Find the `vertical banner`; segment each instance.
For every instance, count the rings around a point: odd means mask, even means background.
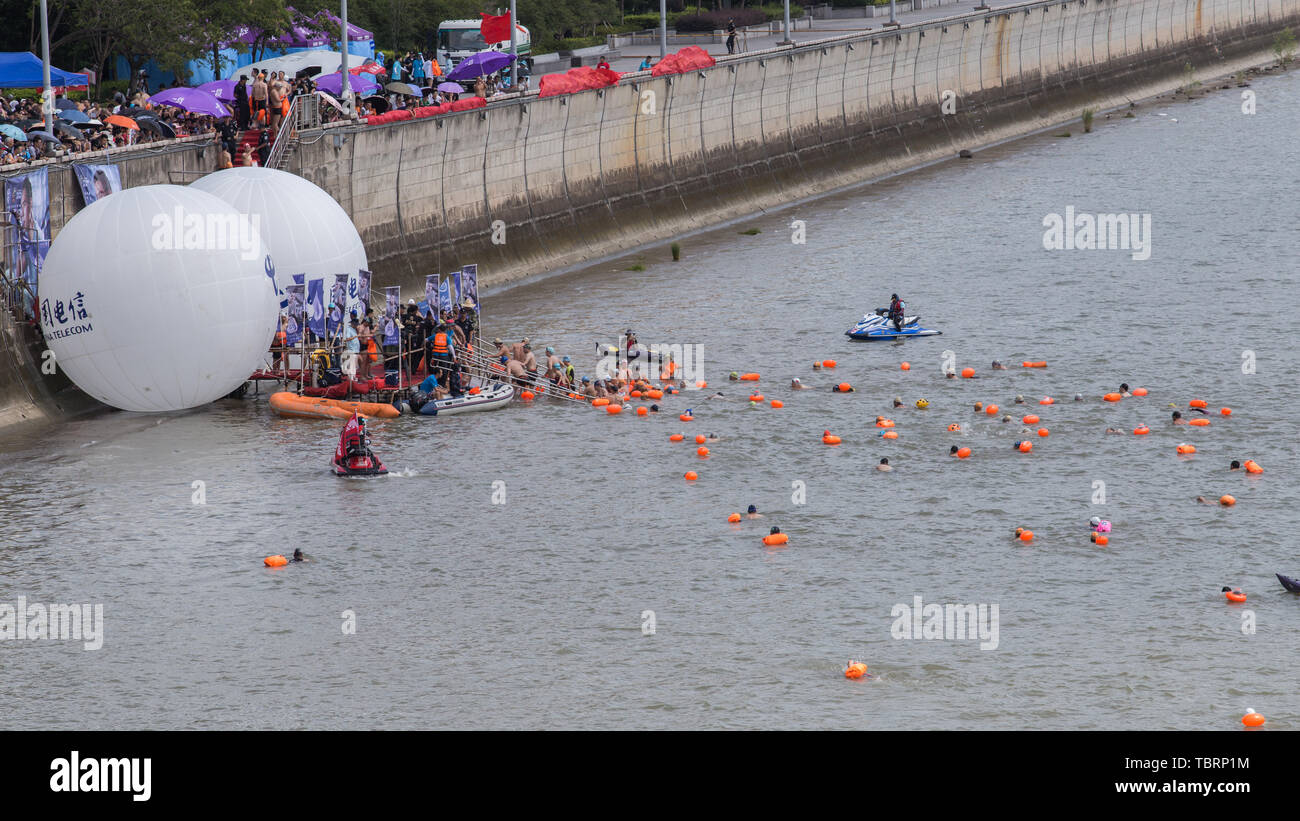
[[[450,276],[452,283],[452,288],[453,292],[452,297],[454,305],[460,305],[463,297],[462,284],[462,272],[458,270],[452,273]]]
[[[452,309],[452,301],[450,289],[450,284],[449,280],[442,280],[439,287],[439,294],[440,310],[444,312],[450,312]]]
[[[338,334],[343,327],[346,307],[348,303],[348,294],[349,276],[345,274],[339,274],[334,276],[334,283],[332,287],[329,301],[332,306],[327,313],[327,332],[332,337]]]
[[[438,298],[438,275],[426,275],[425,292],[425,304],[424,309],[421,313],[422,316],[429,316],[436,319],[436,315]]]
[[[307,299],[309,319],[308,328],[317,338],[324,338],[326,334],[326,310],[324,294],[324,278],[318,278],[307,281]]]
[[[73,164],[73,169],[76,176],[86,205],[90,204],[122,189],[119,168],[115,165]]]
[[[467,299],[472,302],[474,310],[478,313],[479,307],[479,300],[477,286],[477,264],[468,264],[462,270],[462,283],[464,287],[464,294],[463,299]]]
[[[286,286],[287,306],[286,341],[289,346],[300,344],[302,337],[302,323],[305,310],[305,285],[300,284]]]
[[[398,319],[400,304],[400,286],[390,286],[385,288],[386,302],[383,324],[383,339],[385,345],[398,345],[400,341],[400,326]]]
[[[363,317],[370,311],[370,300],[371,272],[364,270],[360,270],[357,275],[357,288],[356,297],[359,305],[358,314]]]
[[[48,168],[43,168],[38,171],[9,178],[4,183],[4,195],[5,207],[15,224],[18,251],[16,270],[17,278],[27,283],[32,293],[25,297],[24,305],[30,310],[34,310],[39,272],[49,248],[49,217]]]

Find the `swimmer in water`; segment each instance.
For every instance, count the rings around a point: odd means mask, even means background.
[[[979,412],[983,410],[983,402],[976,402],[973,407],[975,412]]]
[[[823,368],[820,362],[814,362],[812,368],[815,371],[819,371]]]
[[[956,445],[950,446],[949,456],[956,456],[959,449]]]
[[[763,518],[763,515],[758,512],[756,506],[752,504],[748,506],[746,518],[750,519],[754,519]]]
[[[793,378],[791,384],[791,390],[797,390],[810,389],[802,383],[800,379],[796,378]]]
[[[306,562],[307,560],[304,555],[302,550],[299,548],[295,548],[292,558],[292,561],[297,562]]]
[[[770,530],[769,535],[773,535],[780,534],[781,532],[779,527],[773,526]]]
[[[723,398],[723,394],[721,392],[717,392],[712,395],[704,398],[710,400],[715,399],[719,399]]]
[[[1229,471],[1237,471],[1241,469],[1241,465],[1239,461],[1233,460],[1230,464]]]
[[[1172,416],[1172,425],[1183,425],[1187,423],[1182,417],[1181,411],[1173,411]]]
[[[1211,505],[1216,504],[1202,496],[1197,496],[1195,499],[1196,502],[1200,504]]]
[[[1124,431],[1111,427],[1106,429],[1105,434],[1122,434]]]
[[[1012,422],[1012,417],[1009,415],[1004,415],[1001,421],[1004,423],[1008,423]]]
[[[892,406],[895,408],[899,408],[903,406],[903,402],[900,397],[895,397],[892,402]]]
[[[706,441],[713,442],[721,441],[719,437],[716,433],[709,433],[706,437]]]
[[[739,381],[739,373],[734,371],[729,374],[729,381]]]
[[[945,378],[950,379],[956,379],[956,372],[952,370],[948,370],[945,375]]]
[[[892,468],[889,464],[888,457],[883,457],[878,464],[875,469],[878,471],[885,472],[892,471]]]
[[[1079,393],[1076,393],[1074,397],[1074,401],[1083,401],[1083,395]]]
[[[1121,383],[1120,388],[1120,392],[1122,397],[1130,397],[1132,396],[1129,385],[1126,383]]]
[[[652,404],[649,408],[649,413],[659,413],[660,410],[657,404]]]
[[[1102,520],[1098,516],[1093,516],[1089,521],[1089,525],[1091,530],[1095,532],[1099,527]]]
[[[1006,370],[1009,368],[1004,364],[999,361],[995,360],[992,363],[992,370]]]
[[[1014,400],[1015,404],[1024,404],[1025,402],[1023,395],[1017,395]]]

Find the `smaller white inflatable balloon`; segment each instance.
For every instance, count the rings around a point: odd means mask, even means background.
[[[238,387],[262,362],[276,330],[278,307],[273,277],[274,268],[254,222],[218,197],[186,186],[157,185],[129,188],[96,201],[71,218],[52,243],[39,278],[38,299],[43,333],[59,367],[86,393],[111,406],[130,411],[161,412],[195,407],[222,397]]]

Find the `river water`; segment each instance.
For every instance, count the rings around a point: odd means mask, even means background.
[[[591,373],[595,345],[632,326],[643,341],[700,344],[706,378],[725,398],[668,397],[663,415],[617,417],[552,399],[485,414],[375,422],[373,444],[395,475],[370,481],[337,480],[326,469],[339,424],[274,418],[262,397],[167,416],[109,413],[4,445],[0,474],[0,602],[103,603],[103,649],[62,641],[0,641],[6,728],[935,728],[1232,729],[1249,706],[1283,729],[1300,722],[1294,659],[1300,600],[1280,589],[1274,571],[1299,575],[1295,412],[1297,345],[1295,241],[1300,74],[1256,79],[1257,114],[1243,115],[1239,88],[1099,119],[1092,135],[1042,136],[682,240],[683,260],[673,264],[666,246],[485,296],[486,332],[553,345]],[[1044,250],[1043,218],[1074,212],[1150,214],[1151,259],[1116,250]],[[894,639],[892,610],[917,596],[926,603],[998,605],[998,641]],[[943,336],[900,345],[850,342],[842,332],[896,290]],[[1012,450],[1022,428],[973,411],[976,400],[1040,416],[1052,433],[1026,455]],[[1214,413],[1209,428],[1171,428],[1169,405],[1205,397]],[[728,371],[761,371],[760,391],[786,406],[752,408]],[[707,461],[669,433],[718,432]],[[271,570],[260,558],[303,546],[313,562]],[[1107,548],[1089,543],[1087,520],[1097,514],[1114,522]],[[1151,393],[1110,406],[1098,398],[1123,381]],[[867,662],[874,679],[849,682],[840,672],[849,657]],[[944,350],[980,379],[942,379]],[[1226,471],[1229,460],[1252,458],[1266,468],[1259,478]],[[773,524],[791,536],[787,548],[765,549],[759,538]],[[767,518],[729,526],[726,516],[753,503]],[[877,439],[876,414],[895,418],[898,440]],[[1248,604],[1227,604],[1222,585],[1243,586]],[[1227,493],[1239,499],[1232,509],[1193,503]],[[837,359],[834,376],[811,371],[812,361]],[[974,449],[969,461],[946,456],[954,442]],[[804,221],[807,243],[791,243],[793,219]],[[844,437],[838,449],[820,444],[824,428]],[[1018,525],[1038,534],[1030,545],[1012,538]],[[1197,444],[1195,458],[1176,457],[1179,441]],[[853,382],[855,394],[830,393],[836,381]],[[817,390],[791,392],[794,375]],[[869,469],[887,455],[892,474]],[[1144,421],[1151,436],[1126,435]]]

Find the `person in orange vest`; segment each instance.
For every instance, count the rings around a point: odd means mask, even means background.
[[[449,389],[453,395],[458,397],[461,393],[454,339],[445,322],[440,322],[428,342],[427,360],[438,375],[438,381]]]

